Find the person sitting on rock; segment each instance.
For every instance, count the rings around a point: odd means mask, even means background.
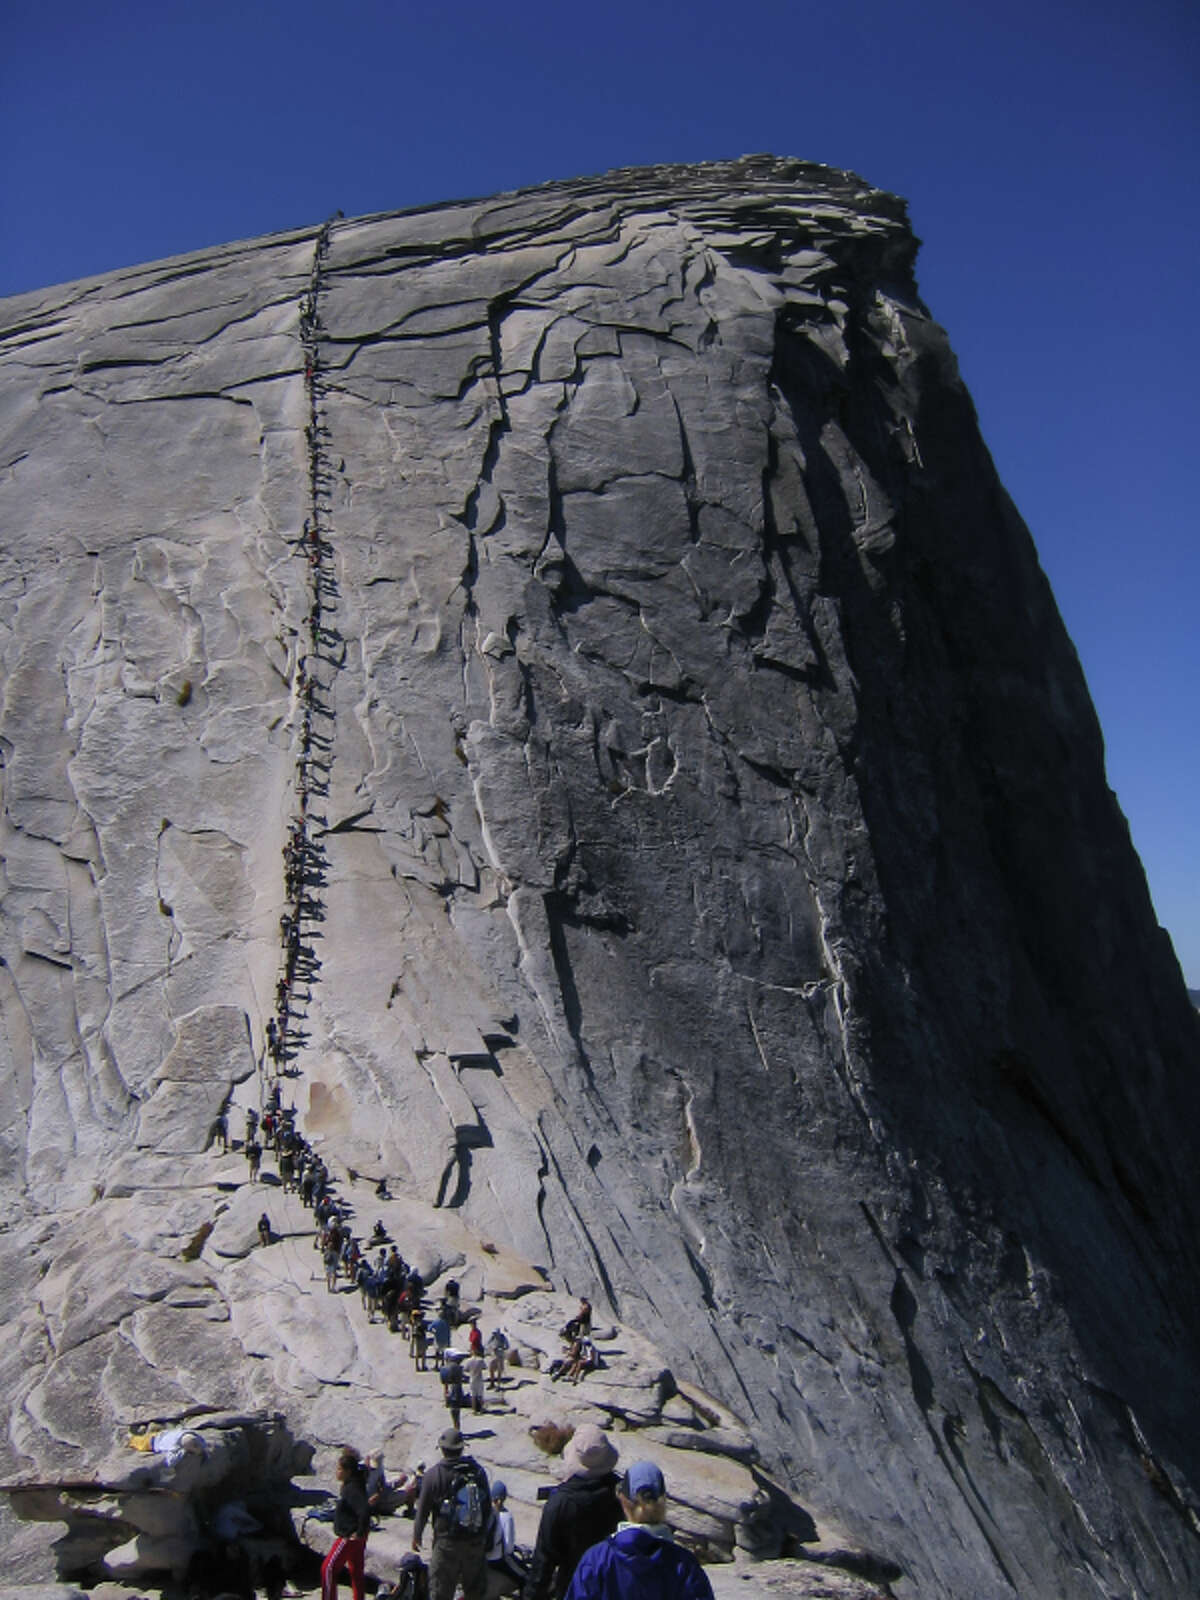
[[[712,1585],[694,1554],[674,1544],[670,1530],[665,1521],[667,1498],[663,1474],[653,1462],[635,1462],[618,1483],[617,1493],[624,1516],[615,1534],[587,1550],[578,1562],[567,1595],[567,1600],[625,1600],[631,1596],[655,1596],[657,1600],[713,1600]]]
[[[414,1467],[403,1470],[393,1484],[393,1491],[400,1516],[414,1516],[425,1468],[425,1462],[418,1462]]]
[[[203,1456],[207,1454],[207,1445],[199,1432],[183,1427],[164,1429],[147,1428],[141,1431],[131,1431],[129,1442],[133,1449],[163,1455],[167,1466],[176,1466],[188,1456]]]
[[[586,1298],[581,1298],[578,1310],[575,1316],[568,1321],[561,1331],[561,1337],[567,1341],[572,1341],[578,1338],[590,1336],[592,1324],[592,1309],[590,1301]]]
[[[506,1509],[507,1487],[503,1481],[495,1480],[491,1485],[491,1493],[493,1517],[491,1541],[487,1555],[489,1569],[504,1579],[514,1580],[522,1586],[528,1577],[528,1566],[516,1555],[515,1540],[515,1523],[512,1513]]]
[[[562,1453],[567,1476],[550,1494],[544,1506],[523,1600],[562,1600],[583,1552],[615,1532],[621,1519],[621,1507],[616,1494],[617,1479],[614,1470],[619,1454],[607,1436],[596,1424],[585,1424],[574,1433]]]
[[[273,1238],[272,1227],[268,1216],[266,1212],[260,1215],[257,1226],[260,1243],[264,1246],[270,1245]]]
[[[575,1352],[563,1375],[567,1381],[577,1384],[580,1378],[598,1367],[599,1359],[595,1346],[590,1339],[582,1337],[575,1341]]]
[[[557,1381],[568,1376],[571,1371],[576,1367],[581,1357],[585,1341],[576,1336],[571,1342],[564,1354],[552,1361],[548,1369],[548,1375],[552,1381]]]
[[[384,1457],[382,1451],[365,1456],[365,1488],[369,1506],[374,1516],[383,1515],[390,1510],[390,1498],[391,1490],[384,1467]]]

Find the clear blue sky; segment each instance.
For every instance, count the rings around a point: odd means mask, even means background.
[[[1087,673],[1105,732],[1111,784],[1117,791],[1190,985],[1200,988],[1200,627],[1200,556],[1193,485],[1200,460],[1197,424],[1200,15],[1193,0],[910,1],[700,0],[692,6],[623,0],[588,6],[520,0],[503,5],[291,0],[117,0],[117,4],[7,0],[0,63],[0,295],[298,224],[509,188],[628,164],[720,158],[765,150],[849,168],[907,197],[923,249],[918,269],[925,302],[949,330],[1000,472],[1031,528]]]

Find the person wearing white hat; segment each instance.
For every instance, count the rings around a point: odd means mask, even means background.
[[[522,1600],[563,1600],[583,1551],[615,1532],[622,1512],[616,1494],[615,1467],[619,1454],[605,1433],[595,1424],[586,1424],[575,1432],[564,1450],[564,1481],[549,1494],[542,1516]]]
[[[567,1600],[663,1600],[714,1600],[710,1581],[694,1554],[674,1544],[671,1530],[666,1521],[667,1493],[662,1471],[650,1461],[632,1463],[619,1482],[617,1494],[625,1516],[614,1535],[586,1551],[578,1563],[567,1596]]]

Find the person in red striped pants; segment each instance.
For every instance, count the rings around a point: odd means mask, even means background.
[[[357,1450],[346,1445],[341,1452],[336,1469],[340,1492],[333,1519],[334,1543],[321,1566],[322,1600],[336,1600],[339,1573],[345,1568],[349,1572],[354,1600],[365,1600],[364,1581],[365,1547],[370,1524],[370,1511],[365,1483],[365,1473]]]

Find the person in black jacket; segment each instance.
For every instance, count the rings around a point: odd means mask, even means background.
[[[354,1600],[364,1600],[364,1568],[365,1546],[370,1524],[370,1510],[365,1484],[365,1474],[358,1451],[348,1446],[341,1451],[336,1470],[340,1491],[333,1518],[334,1542],[321,1567],[322,1600],[336,1600],[339,1574],[344,1566],[350,1573]]]
[[[588,1548],[614,1534],[621,1519],[621,1507],[616,1495],[617,1478],[613,1470],[619,1454],[601,1428],[591,1424],[581,1427],[568,1443],[563,1458],[569,1476],[549,1494],[542,1516],[522,1600],[563,1600],[581,1556]]]

